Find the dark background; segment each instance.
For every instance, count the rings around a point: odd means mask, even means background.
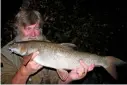
[[[77,45],[79,51],[86,51],[91,53],[95,53],[101,55],[109,55],[114,56],[121,59],[127,62],[127,58],[125,54],[126,50],[126,33],[125,29],[127,28],[127,9],[126,5],[125,0],[24,0],[24,2],[21,0],[2,0],[2,29],[2,43],[1,45],[3,46],[13,39],[15,36],[14,34],[13,21],[15,14],[19,11],[19,7],[30,8],[37,10],[42,14],[45,21],[44,27],[43,28],[43,32],[48,39],[53,42],[57,42],[61,43],[64,42],[73,43]],[[30,3],[28,6],[28,2]]]
[[[2,3],[2,46],[4,45],[14,38],[13,28],[12,23],[13,25],[13,19],[15,15],[19,10],[19,7],[27,7],[35,9],[40,11],[42,15],[46,14],[47,15],[43,18],[49,17],[47,18],[49,19],[45,20],[45,24],[43,28],[44,33],[48,39],[54,42],[70,42],[76,44],[79,48],[79,50],[81,50],[104,55],[111,55],[116,56],[122,59],[126,59],[125,54],[126,49],[125,48],[125,29],[127,26],[127,21],[126,23],[127,18],[126,7],[125,1],[121,0],[111,0],[113,1],[107,0],[67,0],[69,1],[62,0],[24,0],[24,2],[21,0],[12,0],[14,1],[8,0],[3,0]],[[31,4],[28,7],[27,1]]]

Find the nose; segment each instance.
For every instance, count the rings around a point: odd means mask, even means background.
[[[36,36],[36,32],[33,30],[31,34],[32,37],[35,37]]]

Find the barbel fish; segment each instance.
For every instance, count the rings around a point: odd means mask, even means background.
[[[37,41],[24,41],[22,42],[18,42],[11,44],[10,45],[9,49],[10,51],[20,55],[23,56],[29,55],[30,54],[36,51],[39,51],[39,55],[38,56],[34,58],[34,61],[44,66],[57,69],[65,69],[70,70],[80,65],[79,60],[82,60],[88,65],[94,64],[96,66],[101,66],[105,68],[105,69],[109,67],[111,64],[115,64],[117,65],[125,63],[125,62],[117,58],[110,56],[101,56],[94,54],[93,54],[86,52],[80,52],[76,50],[73,50],[73,48],[70,48],[76,46],[73,44],[53,43],[49,42]]]

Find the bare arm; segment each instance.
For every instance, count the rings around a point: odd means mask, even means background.
[[[13,78],[12,81],[13,84],[25,84],[30,75],[36,72],[41,68],[42,68],[42,66],[33,61],[33,58],[37,56],[38,54],[38,52],[36,52],[29,55],[30,56],[25,56],[23,60],[23,64],[22,65]]]
[[[19,71],[17,71],[15,75],[12,79],[12,84],[25,84],[29,76],[29,74],[27,74],[26,68],[27,67],[23,66],[21,67],[20,67]]]

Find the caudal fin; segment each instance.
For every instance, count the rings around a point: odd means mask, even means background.
[[[116,65],[117,66],[125,64],[127,64],[127,62],[124,61],[119,59],[112,56],[107,56],[107,62],[110,64]]]
[[[108,66],[106,69],[114,78],[114,79],[118,79],[117,78],[118,74],[117,76],[116,66],[122,65],[127,63],[127,62],[125,62],[119,59],[112,56],[107,56],[106,59],[107,57],[107,61],[109,65]]]

